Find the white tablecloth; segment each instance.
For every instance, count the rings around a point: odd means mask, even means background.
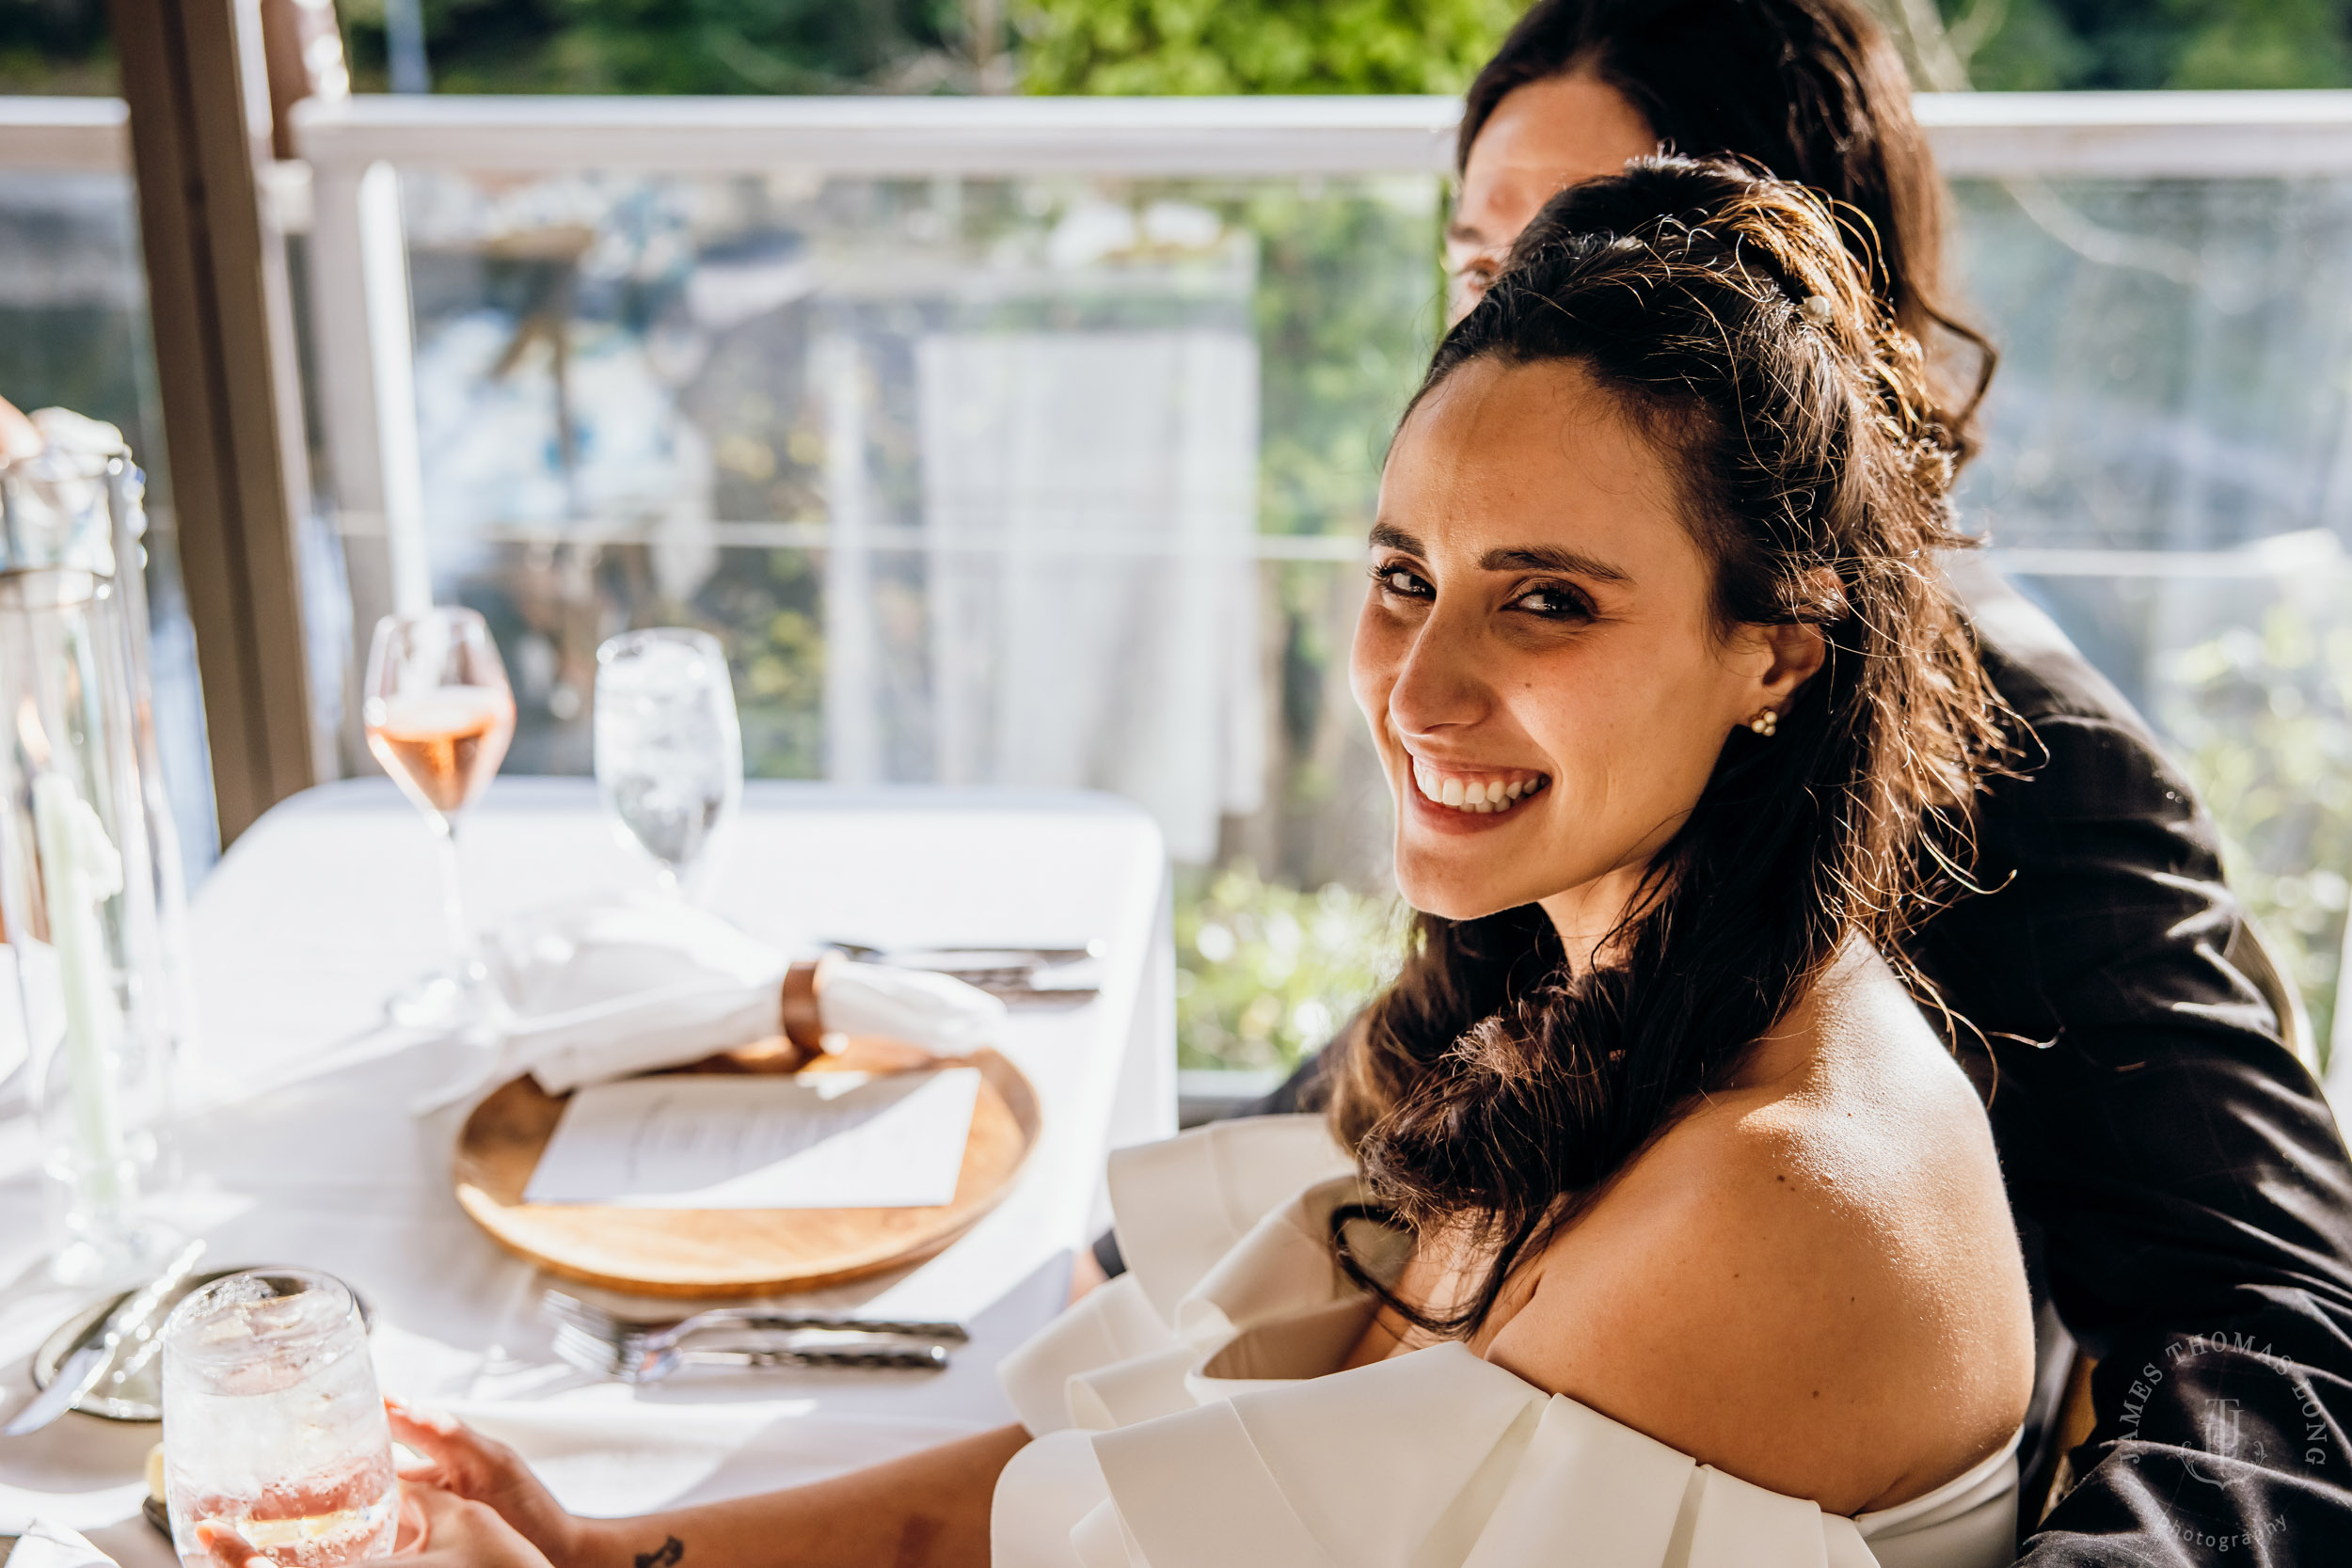
[[[947,1372],[693,1372],[644,1390],[594,1383],[553,1364],[535,1306],[549,1279],[496,1249],[451,1197],[448,1155],[463,1106],[420,1121],[405,1107],[457,1069],[456,1047],[382,1027],[382,998],[439,958],[437,873],[421,818],[379,780],[321,787],[278,808],[240,840],[200,890],[192,920],[201,1032],[183,1056],[181,1224],[212,1239],[211,1266],[266,1261],[314,1264],[345,1277],[375,1307],[378,1365],[388,1390],[462,1413],[526,1450],[570,1506],[612,1514],[789,1484],[1010,1418],[993,1363],[1059,1307],[1072,1253],[1101,1221],[1101,1172],[1107,1148],[1173,1132],[1172,962],[1161,839],[1142,813],[1107,798],[753,784],[704,900],[750,930],[787,945],[825,938],[888,943],[1109,944],[1100,999],[1073,1011],[1016,1011],[1006,1051],[1038,1085],[1043,1137],[1015,1193],[965,1238],[923,1266],[799,1301],[968,1322],[976,1336]],[[501,780],[461,826],[469,911],[485,925],[532,905],[650,885],[650,871],[613,839],[585,780]],[[73,1415],[29,1439],[0,1439],[0,1511],[29,1509],[87,1532],[130,1568],[170,1561],[167,1546],[135,1519],[143,1456],[159,1431]],[[46,1282],[41,1194],[19,1083],[0,1092],[0,1410],[22,1401],[31,1350],[81,1297]]]

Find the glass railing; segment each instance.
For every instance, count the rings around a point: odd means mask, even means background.
[[[2352,864],[2352,565],[2343,553],[2352,527],[2352,166],[2332,176],[1966,180],[1957,182],[1960,267],[1973,308],[1999,340],[2003,360],[1985,413],[1985,448],[1961,491],[1968,521],[1990,535],[1997,560],[2150,720],[2200,786],[2228,841],[2231,873],[2310,1001],[2317,1035],[2328,1034],[2345,941],[2346,877]]]
[[[1397,932],[1385,892],[1388,802],[1344,681],[1362,540],[1389,429],[1436,332],[1451,105],[1441,101],[435,100],[307,107],[315,400],[349,561],[351,625],[427,595],[475,604],[497,626],[522,707],[512,770],[584,771],[596,642],[625,626],[695,623],[729,647],[752,771],[773,776],[1110,788],[1153,813],[1176,860],[1184,1065],[1274,1069],[1317,1040],[1375,985]],[[2352,94],[1922,98],[1921,111],[1955,185],[1963,302],[2005,353],[1963,502],[2006,568],[2144,712],[2216,807],[2239,884],[2296,974],[2324,1040],[2330,1026],[2352,858],[2352,626],[2339,546],[2352,529]]]
[[[1184,1065],[1273,1068],[1317,1040],[1372,988],[1395,942],[1384,894],[1387,801],[1343,679],[1361,542],[1388,431],[1435,333],[1451,105],[1435,100],[851,103],[502,100],[463,106],[358,101],[305,129],[323,171],[395,165],[413,299],[421,576],[498,619],[524,685],[526,766],[584,768],[588,655],[600,633],[650,620],[694,620],[729,642],[756,768],[839,779],[1094,785],[1126,793],[1158,816],[1178,866]],[[2352,863],[2352,626],[2338,542],[2352,531],[2352,94],[1924,97],[1919,106],[1955,188],[1962,291],[2005,353],[1963,502],[2007,568],[2144,712],[2216,807],[2236,878],[2328,1034]]]
[[[518,689],[515,769],[585,771],[596,641],[626,625],[696,624],[730,649],[751,771],[772,777],[1113,789],[1152,813],[1184,878],[1188,1059],[1277,1063],[1369,992],[1386,958],[1384,786],[1346,690],[1344,658],[1384,437],[1426,354],[1438,307],[1438,182],[1428,174],[1271,180],[560,176],[519,182],[434,170],[403,173],[425,549],[435,596],[470,603],[492,620]],[[1319,889],[1304,922],[1272,905],[1287,888]]]

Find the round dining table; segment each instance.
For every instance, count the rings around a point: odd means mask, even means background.
[[[371,1307],[378,1377],[387,1392],[463,1417],[523,1450],[567,1507],[610,1516],[814,1480],[1011,1418],[993,1364],[1061,1308],[1074,1255],[1104,1223],[1104,1162],[1109,1149],[1175,1130],[1174,976],[1168,859],[1151,817],[1105,795],[755,783],[707,860],[694,899],[777,947],[1098,947],[1092,995],[1013,1007],[998,1046],[1037,1089],[1041,1133],[1009,1194],[967,1232],[928,1261],[791,1298],[791,1305],[967,1325],[946,1370],[688,1368],[663,1382],[628,1386],[578,1372],[554,1356],[541,1299],[559,1280],[500,1249],[457,1205],[452,1152],[471,1099],[421,1114],[416,1106],[467,1072],[481,1045],[389,1022],[385,1000],[446,958],[437,868],[424,818],[381,779],[328,784],[282,802],[237,840],[194,895],[188,922],[193,1019],[178,1053],[173,1178],[153,1202],[165,1222],[208,1243],[205,1267],[300,1263],[338,1275]],[[460,823],[466,907],[481,930],[548,908],[651,892],[652,864],[623,843],[589,780],[502,778]],[[41,1517],[83,1532],[127,1568],[171,1563],[169,1544],[141,1519],[144,1462],[161,1429],[75,1413],[30,1436],[0,1439],[0,1517]],[[23,1069],[0,1081],[0,1418],[30,1398],[33,1352],[93,1293],[56,1286],[47,1272],[53,1235]],[[622,1311],[672,1315],[691,1306],[581,1291]]]

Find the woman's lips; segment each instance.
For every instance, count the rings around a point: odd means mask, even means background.
[[[1408,755],[1408,769],[1419,801],[1434,810],[1458,816],[1505,816],[1546,787],[1549,776],[1527,769],[1460,771],[1440,769],[1420,758]]]

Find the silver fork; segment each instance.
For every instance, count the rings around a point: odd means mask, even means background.
[[[627,1351],[570,1324],[561,1324],[554,1335],[553,1349],[560,1359],[583,1371],[632,1385],[659,1382],[686,1365],[769,1368],[774,1367],[944,1370],[950,1360],[946,1346],[936,1343],[917,1343],[898,1338],[823,1330],[800,1330],[784,1345],[725,1348],[684,1347],[673,1343],[649,1351]]]
[[[617,1355],[645,1357],[676,1347],[689,1337],[716,1328],[787,1332],[815,1330],[889,1336],[944,1343],[961,1343],[969,1339],[965,1328],[955,1323],[885,1320],[749,1307],[714,1308],[677,1319],[640,1319],[624,1317],[599,1306],[557,1291],[548,1291],[543,1298],[542,1312],[550,1319],[611,1344]]]

